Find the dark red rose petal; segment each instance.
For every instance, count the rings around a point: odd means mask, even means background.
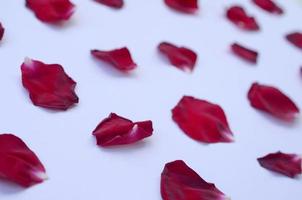
[[[271,154],[269,154],[267,156],[260,158],[258,158],[258,161],[262,167],[275,172],[280,173],[289,177],[294,178],[302,173],[302,160],[301,156],[294,154],[287,154],[279,152]]]
[[[260,29],[259,26],[254,17],[248,16],[243,8],[239,6],[234,6],[230,8],[227,11],[226,15],[229,20],[236,25],[242,29],[250,31],[256,31]]]
[[[8,180],[16,183],[24,187],[28,187],[33,185],[39,183],[43,182],[47,177],[46,172],[44,167],[38,158],[26,145],[21,139],[11,134],[1,134],[0,137],[0,178]]]
[[[94,0],[97,2],[113,8],[119,9],[123,7],[124,3],[123,0]]]
[[[35,14],[38,19],[44,22],[51,23],[55,23],[67,20],[71,17],[74,11],[75,7],[74,3],[73,5],[69,0],[26,0],[26,6],[32,10]]]
[[[251,87],[248,93],[248,98],[252,107],[268,113],[272,115],[273,116],[286,121],[293,121],[299,113],[299,109],[291,99],[284,94],[279,90],[278,89],[271,86],[261,85],[257,83],[254,83]]]
[[[53,109],[66,110],[71,106],[79,101],[77,96],[74,90],[77,83],[71,79],[65,72],[62,66],[57,64],[45,64],[39,61],[33,60],[26,58],[24,62],[21,66],[22,76],[22,81],[23,85],[29,92],[30,98],[34,105],[47,108]]]
[[[202,179],[194,170],[187,166],[185,162],[180,160],[175,161],[166,164],[164,169],[161,175],[161,195],[164,200],[229,200],[229,198],[223,193],[218,189],[216,187],[213,183],[209,183]]]
[[[184,13],[193,14],[197,12],[198,10],[198,0],[164,0],[166,5],[171,8],[177,11]]]
[[[220,106],[211,103],[204,100],[200,100],[193,97],[188,96],[184,96],[172,111],[172,118],[178,125],[187,135],[195,140],[207,143],[233,142],[233,135],[230,129],[224,112]]]
[[[194,68],[196,64],[197,58],[197,54],[193,51],[185,47],[178,47],[170,43],[164,42],[162,42],[158,47],[158,48],[160,51],[161,52],[167,56],[171,64],[182,70],[187,71],[192,71]]]
[[[232,44],[231,48],[233,52],[233,53],[237,55],[243,59],[252,63],[257,63],[258,53],[255,51],[242,46],[239,44],[235,43],[233,44]]]
[[[287,40],[294,45],[299,48],[302,49],[302,33],[298,32],[293,32],[295,33],[288,34],[286,37]]]
[[[2,40],[4,33],[5,30],[1,23],[0,24],[0,42]]]
[[[277,5],[274,1],[270,0],[252,0],[257,6],[270,13],[276,14],[279,15],[283,14],[283,9]]]
[[[138,66],[134,62],[129,51],[126,47],[123,48],[110,51],[91,50],[91,54],[96,58],[103,61],[111,64],[117,69],[121,71],[126,72],[130,71],[136,68]]]
[[[100,123],[93,132],[93,134],[97,140],[97,144],[104,147],[118,145],[124,145],[134,143],[152,135],[153,129],[151,121],[133,122],[114,113],[111,113],[108,117],[101,122]]]

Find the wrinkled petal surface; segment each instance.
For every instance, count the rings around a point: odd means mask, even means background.
[[[235,54],[241,58],[247,61],[255,64],[257,63],[258,53],[255,51],[242,46],[243,45],[237,44],[239,43],[235,43],[233,44],[232,44],[231,48],[234,54]]]
[[[75,5],[73,4],[68,0],[26,0],[26,6],[32,10],[35,14],[37,18],[43,22],[50,23],[56,23],[67,20],[71,17],[74,12],[75,8]]]
[[[228,200],[225,194],[220,191],[216,187],[213,183],[209,183],[202,179],[194,170],[187,166],[185,162],[180,160],[175,161],[166,164],[163,171],[161,175],[161,195],[164,200]]]
[[[266,11],[270,13],[279,15],[283,14],[283,9],[277,5],[274,1],[270,0],[252,0],[252,2],[254,2],[257,6]]]
[[[26,145],[21,139],[14,135],[10,134],[1,134],[0,137],[0,178],[8,180],[16,183],[24,187],[28,187],[33,185],[39,183],[43,182],[47,178],[44,167],[38,158]]]
[[[166,5],[171,8],[177,11],[184,13],[193,14],[197,12],[198,10],[198,0],[164,0]]]
[[[153,129],[151,121],[133,122],[114,113],[111,113],[108,117],[101,122],[100,123],[93,132],[93,134],[96,138],[97,144],[104,147],[118,145],[124,145],[134,143],[152,135]]]
[[[251,106],[257,109],[268,113],[275,117],[276,117],[282,120],[288,121],[290,122],[294,120],[299,113],[299,109],[291,99],[284,94],[278,89],[274,87],[270,86],[262,85],[257,83],[253,83],[248,93],[248,98],[250,102]]]
[[[168,57],[169,60],[171,64],[180,69],[186,71],[192,71],[194,68],[196,64],[197,58],[197,54],[193,51],[185,47],[178,47],[170,43],[164,42],[162,42],[158,47],[159,51]]]
[[[97,2],[110,7],[113,8],[119,9],[123,7],[124,3],[124,1],[122,0],[94,0]]]
[[[1,23],[0,24],[0,42],[2,40],[4,33],[5,30]]]
[[[111,64],[117,69],[121,71],[126,72],[130,71],[136,68],[138,66],[134,62],[129,51],[126,47],[123,48],[110,51],[91,50],[91,54],[96,58],[103,61]]]
[[[301,156],[294,154],[287,154],[280,152],[275,153],[269,154],[261,158],[258,158],[258,161],[261,166],[269,170],[285,175],[289,177],[294,178],[302,173],[302,160]]]
[[[254,17],[248,16],[244,9],[242,7],[238,6],[233,6],[228,9],[226,15],[229,20],[240,28],[249,31],[257,31],[260,29],[259,26]]]
[[[28,91],[31,99],[34,105],[46,108],[52,109],[65,110],[72,106],[73,104],[78,103],[79,100],[74,90],[77,83],[69,77],[65,72],[62,66],[58,64],[44,64],[43,62],[26,58],[24,62],[21,66],[22,76],[22,81],[23,85]]]
[[[179,102],[172,110],[172,118],[178,125],[187,135],[195,140],[206,143],[231,142],[233,142],[233,135],[230,129],[224,112],[220,106],[211,103],[204,100],[200,100],[193,97],[188,96],[184,96]]]
[[[298,32],[293,32],[295,33],[291,33],[286,36],[286,39],[295,46],[301,49],[302,49],[302,33]]]

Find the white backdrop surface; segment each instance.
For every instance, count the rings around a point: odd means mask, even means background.
[[[53,200],[57,199],[72,200],[96,199],[109,200],[160,200],[160,175],[165,163],[178,159],[182,159],[206,180],[215,183],[218,188],[234,200],[302,200],[302,178],[292,179],[274,174],[260,167],[255,158],[280,150],[289,153],[302,153],[302,122],[301,118],[293,125],[284,124],[250,107],[246,95],[251,84],[256,81],[276,86],[287,94],[302,108],[302,79],[299,75],[299,68],[302,64],[302,52],[285,41],[284,34],[298,30],[302,31],[302,4],[297,1],[283,0],[277,1],[285,8],[286,14],[280,17],[268,14],[255,6],[248,0],[205,0],[200,2],[201,11],[196,15],[192,16],[176,13],[165,6],[162,0],[125,0],[126,6],[121,10],[113,10],[91,1],[77,0],[72,1],[78,6],[70,22],[61,27],[56,27],[44,24],[35,18],[32,12],[25,7],[23,1],[1,0],[0,5],[0,20],[6,28],[5,36],[0,45],[0,133],[13,133],[22,138],[39,157],[47,169],[49,180],[28,189],[22,189],[6,182],[0,181],[0,200]],[[61,63],[68,74],[78,83],[76,90],[81,103],[66,112],[54,112],[33,106],[21,84],[20,75],[20,66],[26,56],[49,63]],[[206,145],[191,140],[175,125],[171,118],[171,110],[183,95],[190,95],[219,104],[224,108],[235,137],[235,143]],[[135,121],[151,119],[154,124],[154,135],[143,142],[125,147],[106,149],[97,147],[91,132],[102,119],[108,116],[111,111]],[[156,46],[163,41],[167,41],[192,48],[199,56],[197,67],[192,74],[184,73],[171,66],[157,51]],[[129,48],[138,67],[132,75],[123,75],[103,63],[94,61],[90,55],[90,49],[113,49],[123,46]],[[224,18],[225,8],[238,2],[245,7],[249,13],[256,16],[261,26],[261,32],[250,33],[239,30]],[[233,56],[228,46],[235,40],[260,52],[259,62],[257,66],[250,65]]]

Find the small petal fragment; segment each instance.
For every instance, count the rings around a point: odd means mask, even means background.
[[[56,23],[67,20],[71,17],[74,12],[75,8],[75,5],[73,4],[68,0],[26,0],[26,6],[32,10],[35,14],[37,18],[43,22],[50,23]]]
[[[202,179],[194,170],[187,166],[185,162],[180,160],[175,161],[166,164],[163,171],[161,175],[161,195],[164,200],[228,200],[229,198],[223,193],[218,189],[216,187],[213,183],[209,183]]]
[[[224,142],[226,143],[233,142],[233,135],[230,129],[224,112],[220,106],[211,103],[204,100],[200,100],[193,97],[188,96],[184,96],[172,111],[172,118],[185,133],[190,137],[195,140],[206,143],[215,143]]]
[[[286,37],[287,40],[295,46],[301,49],[302,49],[302,33],[298,32],[293,32],[295,33],[288,34]]]
[[[259,163],[262,167],[267,169],[284,175],[289,177],[294,178],[299,175],[302,174],[302,160],[301,156],[294,154],[287,154],[280,152],[275,153],[269,154],[261,158],[257,158]]]
[[[118,9],[122,8],[124,4],[123,0],[94,0],[97,2],[110,7],[113,8]]]
[[[242,46],[239,44],[235,43],[233,44],[232,44],[231,48],[234,54],[238,55],[238,56],[247,61],[255,64],[257,63],[258,53],[255,51]]]
[[[193,51],[185,47],[178,47],[170,43],[164,42],[162,42],[158,47],[159,51],[166,55],[168,58],[171,64],[182,70],[191,72],[194,68],[196,64],[197,58],[197,54]]]
[[[0,42],[2,40],[4,33],[5,30],[1,23],[0,24]]]
[[[43,165],[38,158],[26,145],[21,139],[14,135],[10,134],[1,134],[0,137],[0,178],[8,180],[16,183],[24,187],[29,187],[35,184],[41,183],[47,178],[45,169]]]
[[[193,14],[197,12],[198,10],[198,0],[164,0],[166,5],[171,8],[179,12],[190,14]]]
[[[291,99],[284,94],[278,89],[274,87],[270,86],[262,85],[257,83],[253,83],[248,93],[248,98],[250,102],[251,106],[257,109],[268,113],[275,117],[285,121],[292,122],[296,117],[299,113],[299,109]]]
[[[129,51],[126,47],[123,48],[109,51],[91,50],[91,54],[96,58],[103,61],[111,64],[117,69],[121,71],[126,72],[130,71],[136,68],[138,66],[134,62]]]
[[[252,0],[257,6],[266,11],[270,13],[279,15],[283,14],[283,9],[277,5],[274,1],[270,0]]]
[[[153,129],[152,125],[152,121],[133,122],[114,113],[111,113],[107,118],[100,122],[100,123],[93,132],[93,134],[96,138],[97,142],[97,145],[104,147],[120,145],[132,144],[152,135]]]
[[[242,7],[238,6],[234,6],[228,9],[226,15],[229,20],[240,28],[244,30],[251,31],[257,31],[260,29],[259,26],[254,17],[250,16],[248,16],[244,9]]]
[[[65,110],[72,106],[73,104],[78,103],[79,100],[74,90],[77,83],[69,77],[65,72],[62,66],[58,64],[45,64],[40,61],[28,59],[27,57],[22,65],[21,64],[22,80],[23,85],[29,92],[30,98],[34,105],[46,108],[52,109]]]

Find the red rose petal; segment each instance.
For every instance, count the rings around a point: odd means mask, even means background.
[[[38,19],[44,22],[51,23],[55,23],[67,20],[71,17],[74,11],[75,5],[73,4],[68,0],[26,0],[26,6],[32,10],[35,14]]]
[[[243,8],[239,6],[234,6],[230,8],[227,11],[226,15],[229,20],[236,25],[241,28],[245,30],[252,31],[256,31],[260,29],[254,17],[248,16]]]
[[[288,34],[286,37],[287,40],[294,45],[299,48],[302,49],[302,33],[298,32],[293,32],[295,33]]]
[[[202,179],[194,170],[187,166],[185,162],[180,160],[175,161],[166,164],[164,169],[161,175],[161,195],[163,200],[228,200],[225,194],[220,191],[216,187],[213,183],[209,183]]]
[[[172,111],[172,118],[178,125],[187,135],[195,140],[207,143],[229,142],[233,142],[233,135],[230,129],[224,112],[220,106],[211,103],[204,100],[200,100],[193,97],[188,96],[184,96],[177,105]]]
[[[160,51],[161,52],[167,56],[171,64],[182,70],[187,71],[191,71],[194,69],[197,59],[197,54],[193,51],[187,48],[183,47],[178,47],[170,43],[164,42],[162,42],[158,47],[158,48]]]
[[[111,113],[108,117],[101,122],[100,123],[93,132],[93,134],[97,140],[97,144],[104,147],[118,145],[124,145],[134,143],[152,135],[153,129],[151,121],[133,122],[114,113]]]
[[[5,30],[1,23],[0,24],[0,42],[2,40],[4,33]]]
[[[294,120],[299,112],[299,109],[292,100],[276,88],[269,86],[263,85],[257,84],[259,83],[254,83],[250,89],[248,93],[248,98],[250,102],[251,106],[252,106],[257,109],[261,110],[270,114],[278,118],[289,122]]]
[[[91,54],[96,58],[100,60],[104,61],[111,64],[117,69],[121,71],[126,72],[130,71],[136,68],[137,66],[134,62],[129,51],[126,47],[123,48],[109,51],[91,50]]]
[[[0,177],[7,180],[14,182],[24,187],[28,187],[33,185],[39,183],[43,182],[47,177],[44,167],[38,158],[26,145],[21,139],[11,134],[1,134],[0,137]]]
[[[249,49],[240,45],[240,44],[235,43],[233,44],[232,44],[231,48],[233,52],[234,53],[243,59],[252,63],[257,63],[258,53],[255,51]]]
[[[171,8],[175,10],[183,13],[194,14],[198,9],[198,1],[196,0],[165,0],[165,4]]]
[[[270,0],[252,0],[257,6],[270,13],[276,14],[279,15],[283,14],[283,9],[277,5],[274,1]]]
[[[124,3],[123,0],[94,0],[97,2],[113,8],[119,9],[123,7]]]
[[[294,154],[287,154],[279,152],[271,154],[269,154],[266,156],[258,159],[259,164],[263,167],[267,169],[275,172],[280,173],[289,177],[294,178],[302,173],[302,160],[301,156]]]
[[[29,92],[30,98],[34,105],[52,109],[66,110],[67,109],[74,104],[78,102],[78,98],[74,91],[76,84],[65,72],[61,65],[55,64],[45,64],[39,61],[33,60],[26,58],[24,62],[21,66],[22,76],[22,81],[23,85]]]

